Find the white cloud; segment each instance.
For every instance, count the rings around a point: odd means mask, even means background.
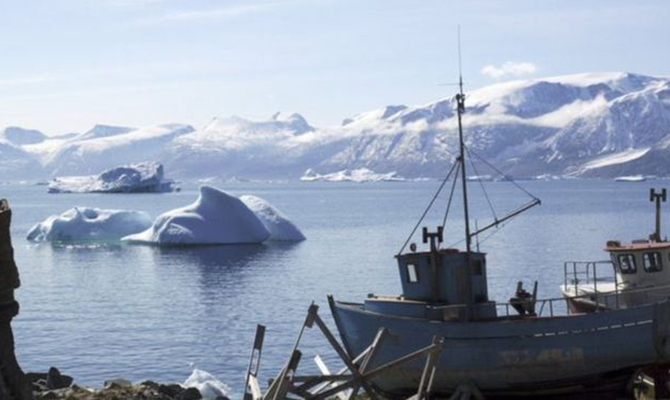
[[[480,72],[487,77],[498,80],[513,77],[521,77],[521,76],[534,74],[537,70],[536,65],[530,62],[519,62],[507,61],[499,66],[491,64],[483,67]]]

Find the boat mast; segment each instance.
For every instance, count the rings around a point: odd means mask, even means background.
[[[467,254],[471,252],[471,238],[469,220],[469,216],[467,192],[465,153],[462,126],[462,115],[465,110],[465,96],[463,92],[463,83],[461,67],[461,54],[460,31],[460,27],[459,25],[458,34],[459,71],[459,93],[456,95],[457,105],[458,125],[459,135],[460,157],[459,158],[461,170],[462,192],[463,196],[464,208],[465,230],[466,250]]]

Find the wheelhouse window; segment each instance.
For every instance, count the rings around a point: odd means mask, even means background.
[[[658,272],[662,270],[662,258],[660,252],[651,252],[643,254],[644,266],[644,270],[647,272]]]
[[[618,262],[621,274],[632,274],[637,272],[637,270],[634,255],[632,254],[618,254]]]
[[[410,283],[417,283],[418,281],[418,272],[415,264],[411,263],[407,263],[406,265],[408,281]]]

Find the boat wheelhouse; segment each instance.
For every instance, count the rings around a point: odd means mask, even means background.
[[[623,243],[617,240],[608,241],[604,249],[609,255],[610,260],[597,262],[569,262],[564,264],[564,282],[561,286],[562,293],[566,297],[572,310],[578,312],[585,312],[618,307],[624,308],[663,300],[670,296],[670,242],[661,238],[660,228],[661,214],[660,204],[667,199],[667,192],[665,188],[658,192],[651,188],[650,200],[656,203],[656,230],[648,239],[634,240],[629,243]]]

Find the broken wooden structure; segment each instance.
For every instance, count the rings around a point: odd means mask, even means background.
[[[407,399],[422,400],[429,398],[443,342],[442,338],[434,337],[432,343],[395,360],[373,367],[375,358],[389,333],[386,328],[380,328],[372,343],[360,354],[353,358],[349,356],[318,314],[318,306],[312,303],[297,338],[289,359],[263,394],[258,381],[258,375],[265,332],[264,325],[258,325],[246,377],[244,400],[276,400],[301,398],[318,400],[336,397],[340,400],[354,399],[362,389],[370,399],[379,399],[381,394],[372,382],[372,378],[390,371],[404,364],[425,357],[425,364],[419,385],[415,394]],[[322,375],[299,375],[297,371],[302,355],[299,346],[305,329],[316,326],[345,365],[342,370],[332,373],[317,354],[315,361]],[[476,387],[465,385],[454,394],[454,399],[469,397],[483,398]]]

